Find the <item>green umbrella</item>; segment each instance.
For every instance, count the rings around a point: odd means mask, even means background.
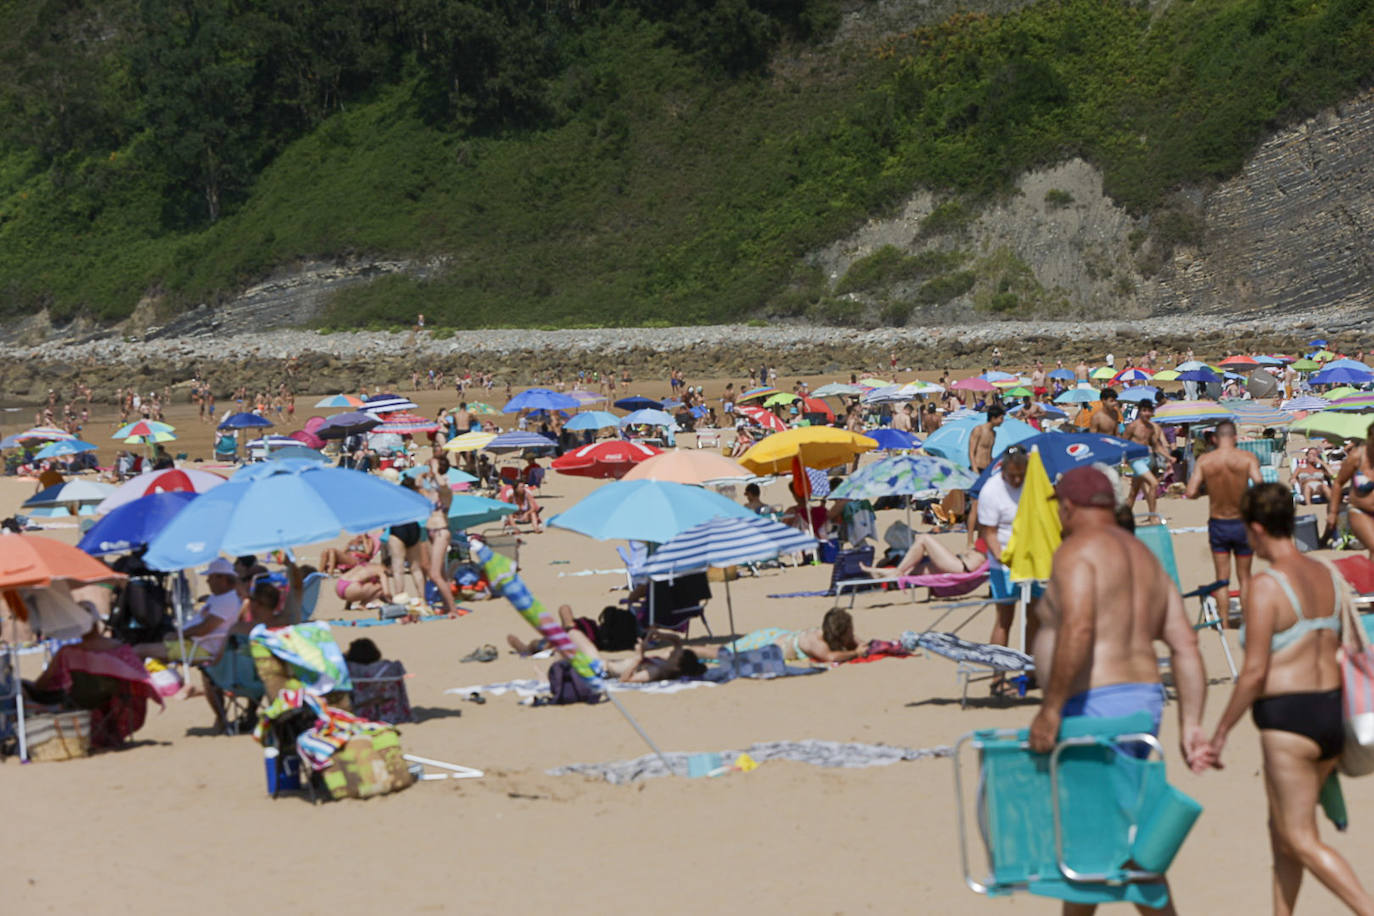
[[[1365,414],[1336,411],[1323,411],[1311,415],[1294,423],[1290,428],[1291,431],[1304,433],[1311,437],[1320,437],[1340,441],[1351,439],[1364,440],[1371,419]]]
[[[797,395],[785,392],[780,392],[767,398],[763,403],[763,407],[770,407],[780,405],[785,405],[799,399]]]
[[[1304,358],[1295,361],[1290,365],[1297,371],[1308,372],[1317,370],[1321,368],[1321,363],[1311,359]]]
[[[1323,398],[1329,401],[1356,396],[1362,393],[1357,389],[1348,385],[1335,388],[1321,394]]]
[[[1005,392],[1004,395],[1010,397],[1028,397],[1033,396],[1033,392],[1025,387],[1023,386],[1018,386]]]
[[[974,476],[970,471],[941,458],[916,455],[895,455],[864,467],[841,483],[830,495],[834,498],[875,500],[884,496],[910,495],[934,489],[943,492],[970,487],[974,481]]]

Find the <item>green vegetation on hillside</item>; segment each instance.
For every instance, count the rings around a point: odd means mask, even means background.
[[[1266,131],[1347,97],[1374,78],[1374,6],[1362,0],[1179,0],[1157,15],[1142,6],[1099,0],[1048,0],[1006,16],[962,15],[870,47],[846,48],[827,39],[837,15],[832,0],[624,0],[524,7],[485,0],[296,0],[0,0],[10,29],[0,40],[0,315],[48,305],[56,316],[123,317],[145,291],[165,292],[168,307],[211,299],[296,259],[361,255],[443,259],[431,279],[392,276],[338,295],[326,320],[335,325],[410,323],[418,310],[440,325],[577,325],[735,320],[762,313],[844,320],[859,306],[832,299],[826,282],[798,259],[923,186],[952,196],[922,224],[923,235],[957,233],[980,200],[1005,192],[1022,170],[1079,154],[1102,167],[1108,193],[1138,213],[1154,210],[1179,186],[1233,175]],[[1036,297],[1018,270],[975,290],[973,272],[950,265],[872,265],[921,284],[916,302],[937,303],[972,290],[979,308],[1010,312]]]

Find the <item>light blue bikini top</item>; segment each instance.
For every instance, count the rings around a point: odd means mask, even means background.
[[[1284,591],[1298,619],[1294,624],[1283,630],[1274,632],[1271,637],[1270,653],[1277,653],[1291,646],[1310,632],[1322,630],[1330,630],[1339,634],[1341,626],[1340,609],[1341,584],[1336,578],[1335,572],[1331,572],[1335,605],[1332,615],[1316,618],[1306,618],[1303,614],[1300,600],[1284,572],[1269,567],[1256,575],[1269,575]],[[1242,626],[1239,634],[1241,646],[1245,646],[1245,627]]]

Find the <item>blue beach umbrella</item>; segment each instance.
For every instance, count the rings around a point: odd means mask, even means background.
[[[41,460],[97,450],[98,446],[82,440],[74,439],[53,442],[43,447],[33,456],[35,460]]]
[[[1154,402],[1157,398],[1159,391],[1160,390],[1152,386],[1140,386],[1127,389],[1119,393],[1119,400],[1125,402]]]
[[[1363,384],[1374,380],[1374,374],[1367,370],[1358,369],[1350,366],[1338,366],[1336,367],[1326,367],[1310,376],[1309,380],[1311,384]]]
[[[755,517],[750,510],[714,492],[697,486],[645,479],[611,482],[599,488],[563,512],[550,518],[549,525],[578,532],[597,539],[630,539],[662,544],[693,526],[717,517]]]
[[[722,567],[771,559],[783,554],[815,549],[816,538],[799,530],[750,513],[750,515],[714,518],[686,529],[662,545],[646,562],[642,573],[657,578],[661,578],[701,571],[711,567]]]
[[[426,519],[434,507],[424,496],[360,471],[330,467],[306,459],[287,459],[246,466],[223,484],[201,495],[174,518],[150,544],[145,561],[155,569],[173,570],[202,565],[222,553],[230,555],[260,554],[331,539],[346,531],[353,534]]]
[[[199,497],[197,493],[185,491],[151,493],[117,507],[94,524],[77,544],[78,548],[93,556],[130,551],[147,544],[177,515],[190,503]]]
[[[976,413],[969,417],[946,423],[925,440],[924,449],[929,453],[946,459],[962,467],[969,467],[968,443],[972,430],[986,421],[986,414]],[[1013,418],[1005,418],[997,429],[993,450],[995,456],[1007,448],[1026,439],[1040,434],[1033,426]]]
[[[564,427],[569,430],[580,430],[618,427],[621,419],[608,411],[588,411],[574,416]]]
[[[614,402],[614,406],[621,409],[629,411],[635,411],[643,409],[662,409],[663,403],[643,396],[634,395],[623,398]]]
[[[501,410],[505,413],[514,413],[523,410],[553,410],[576,409],[582,406],[580,401],[573,397],[544,388],[537,387],[524,390],[510,399]]]
[[[373,414],[361,411],[350,411],[329,416],[313,432],[322,439],[342,439],[355,434],[366,432],[382,424],[381,420]]]
[[[1100,400],[1101,392],[1095,388],[1083,386],[1070,389],[1063,392],[1054,398],[1054,402],[1059,404],[1080,403],[1090,403]]]
[[[1095,433],[1043,433],[1018,443],[1022,448],[1038,450],[1050,481],[1054,483],[1066,472],[1077,466],[1099,463],[1114,466],[1124,461],[1131,461],[1149,456],[1150,450],[1147,446],[1118,437]],[[999,459],[981,473],[969,492],[975,499],[989,478],[1001,468]]]
[[[1209,384],[1217,384],[1223,381],[1222,377],[1207,367],[1190,369],[1178,373],[1176,381],[1191,381]]]
[[[909,432],[887,428],[882,428],[864,433],[878,443],[877,450],[904,450],[917,449],[922,446],[922,441]]]
[[[275,423],[260,415],[249,412],[239,412],[226,417],[216,428],[222,430],[273,427]]]
[[[1072,380],[1076,379],[1075,371],[1064,368],[1056,368],[1047,373],[1047,378],[1062,380]]]
[[[418,406],[415,402],[403,397],[388,393],[379,393],[366,399],[359,409],[370,413],[379,414],[392,412],[416,410]]]
[[[23,501],[22,507],[50,507],[84,503],[99,503],[115,491],[115,487],[109,485],[87,480],[72,480],[46,488]]]
[[[516,507],[512,504],[471,494],[454,494],[447,516],[450,529],[456,532],[465,530],[476,525],[496,520],[516,512]]]
[[[887,496],[911,495],[934,489],[943,492],[965,488],[972,484],[974,478],[969,469],[943,458],[915,455],[900,455],[889,457],[864,467],[844,480],[832,493],[836,499],[861,499],[874,500]]]
[[[293,444],[272,448],[271,457],[275,460],[291,458],[309,460],[327,464],[333,460],[319,451],[301,444],[297,441]]]
[[[676,423],[673,417],[664,411],[650,408],[645,408],[634,411],[620,420],[620,425],[624,427],[634,425],[646,425],[676,429]]]

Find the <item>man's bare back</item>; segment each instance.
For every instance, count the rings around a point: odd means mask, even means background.
[[[1041,679],[1050,677],[1053,650],[1063,609],[1074,600],[1084,601],[1092,616],[1093,640],[1088,663],[1069,684],[1069,694],[1118,683],[1158,682],[1159,678],[1153,640],[1162,638],[1173,584],[1158,561],[1139,539],[1116,527],[1071,536],[1062,543],[1054,559],[1054,571],[1040,607],[1041,627],[1035,646],[1036,668]]]
[[[1204,485],[1209,499],[1209,517],[1219,519],[1240,519],[1240,502],[1250,483],[1262,480],[1257,456],[1250,452],[1236,448],[1223,441],[1216,449],[1198,458],[1187,491],[1188,498],[1196,498]]]

